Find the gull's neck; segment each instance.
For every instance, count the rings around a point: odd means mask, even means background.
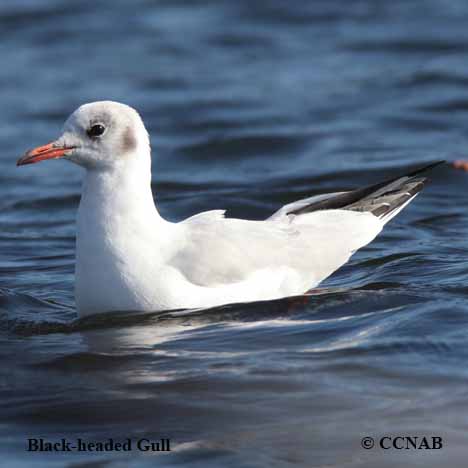
[[[78,217],[79,233],[83,233],[84,230],[97,234],[96,229],[108,235],[129,235],[134,234],[143,229],[153,229],[159,225],[165,223],[159,214],[154,203],[151,188],[150,156],[144,158],[139,155],[130,154],[123,157],[121,161],[110,168],[102,169],[88,169],[85,175]]]

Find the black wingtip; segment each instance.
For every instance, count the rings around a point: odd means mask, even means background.
[[[350,209],[349,207],[390,185],[400,180],[402,184],[410,182],[420,182],[415,193],[421,190],[428,179],[425,177],[417,178],[422,173],[428,171],[446,162],[445,160],[436,161],[412,171],[382,182],[358,189],[352,191],[346,192],[327,198],[318,201],[289,212],[286,214],[298,215],[320,210],[343,209]],[[383,192],[376,196],[383,196]]]
[[[444,160],[439,160],[419,168],[405,175],[407,177],[413,177],[418,175],[424,172],[426,172],[442,164],[444,164],[447,162]]]

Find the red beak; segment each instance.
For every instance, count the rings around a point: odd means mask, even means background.
[[[74,149],[72,146],[68,147],[63,146],[59,146],[54,142],[52,142],[47,144],[33,149],[26,152],[17,162],[17,166],[35,163],[38,162],[49,159],[53,159],[62,157],[68,151]]]

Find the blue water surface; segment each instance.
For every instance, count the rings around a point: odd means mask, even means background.
[[[229,306],[204,311],[139,315],[125,312],[96,320],[77,320],[73,294],[75,216],[80,194],[81,170],[63,160],[17,168],[14,162],[25,150],[56,138],[66,117],[81,103],[105,99],[122,101],[140,110],[151,136],[153,151],[153,190],[162,215],[174,221],[208,209],[228,209],[228,215],[254,219],[264,218],[284,204],[316,193],[354,188],[435,160],[468,157],[468,3],[463,0],[287,0],[95,0],[19,0],[0,3],[0,380],[0,449],[2,466],[15,467],[317,467],[466,466],[468,322],[468,175],[446,166],[433,171],[433,183],[367,247],[322,285],[324,289],[303,301],[286,300]],[[96,441],[170,437],[172,453],[109,452],[33,453],[26,451],[28,437]],[[362,436],[442,436],[445,446],[440,450],[363,450]]]

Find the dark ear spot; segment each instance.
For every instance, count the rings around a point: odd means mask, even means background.
[[[134,134],[131,127],[129,126],[124,130],[122,145],[123,153],[131,152],[132,151],[136,148],[137,144],[137,142]]]

